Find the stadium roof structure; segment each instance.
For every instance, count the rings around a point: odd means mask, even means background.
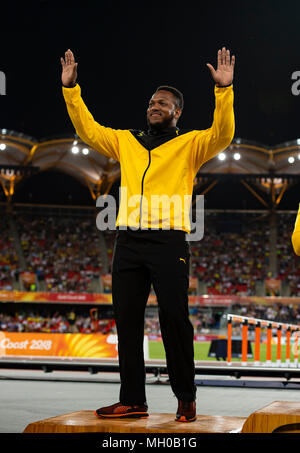
[[[300,139],[286,142],[272,147],[264,145],[251,141],[235,138],[229,147],[217,156],[204,164],[199,171],[195,180],[194,188],[198,192],[208,183],[210,184],[201,192],[204,194],[210,190],[221,180],[228,179],[232,181],[237,179],[242,184],[267,208],[271,209],[277,207],[286,191],[300,181]],[[265,194],[264,198],[257,190],[257,188]]]
[[[19,182],[21,178],[28,175],[25,170],[26,168],[41,172],[49,170],[56,170],[70,175],[89,188],[92,197],[95,199],[101,194],[105,194],[109,193],[111,186],[120,176],[120,170],[119,163],[102,155],[85,144],[76,135],[46,138],[42,140],[38,140],[11,130],[0,129],[0,181],[4,191],[7,196],[12,196],[14,191],[12,186]],[[17,175],[18,166],[20,166],[20,170]]]
[[[120,178],[120,167],[118,162],[101,154],[90,147],[76,135],[58,136],[38,140],[33,137],[12,130],[0,129],[0,182],[8,201],[12,198],[15,186],[22,178],[27,177],[33,173],[54,170],[68,174],[89,188],[92,198],[96,199],[101,194],[108,194],[114,182]],[[218,181],[223,178],[238,179],[265,205],[266,201],[256,192],[255,187],[259,188],[272,197],[275,204],[279,203],[285,191],[300,180],[300,139],[283,143],[277,146],[270,147],[238,138],[235,138],[229,147],[201,167],[194,181],[195,191],[205,193],[213,188]]]

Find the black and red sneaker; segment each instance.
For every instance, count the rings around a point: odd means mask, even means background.
[[[182,422],[191,422],[196,420],[196,405],[195,401],[191,402],[184,402],[180,400],[178,400],[178,407],[176,415],[175,421]]]
[[[124,405],[120,402],[110,406],[104,407],[97,409],[94,413],[97,417],[102,418],[147,418],[149,415],[147,411],[148,409],[147,405],[134,405],[130,406]]]

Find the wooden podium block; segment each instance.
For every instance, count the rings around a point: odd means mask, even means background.
[[[300,433],[300,402],[288,402],[276,401],[251,414],[247,419],[242,429],[242,433],[271,433],[275,431],[280,432],[289,432]]]
[[[93,411],[87,410],[74,412],[31,423],[25,428],[24,433],[91,433],[95,432],[108,433],[221,433],[240,432],[246,419],[241,417],[198,415],[196,421],[188,423],[181,423],[174,420],[176,414],[168,414],[150,413],[149,417],[142,419],[101,419],[96,417]]]

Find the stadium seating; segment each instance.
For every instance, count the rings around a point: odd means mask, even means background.
[[[116,231],[97,231],[94,215],[74,216],[53,213],[49,215],[33,212],[22,214],[16,212],[9,218],[4,215],[0,215],[0,291],[15,289],[33,291],[64,292],[106,292],[111,290],[109,286],[101,286],[101,276],[110,276]],[[206,212],[205,217],[205,231],[203,239],[197,242],[190,242],[191,258],[191,276],[197,278],[204,293],[210,295],[257,296],[257,283],[264,284],[265,279],[269,277],[270,252],[269,243],[270,228],[268,218],[258,213],[232,213]],[[277,273],[271,276],[289,287],[289,296],[300,296],[300,264],[292,249],[290,240],[295,218],[295,214],[277,214],[277,236],[276,243]],[[30,312],[22,313],[0,313],[0,330],[70,332],[70,325],[65,313],[46,314]],[[236,312],[243,315],[285,322],[300,322],[300,309],[293,305],[289,306],[278,303],[268,307],[258,305],[245,307],[235,307]],[[212,311],[197,308],[191,311],[191,318],[196,334],[218,327],[218,316]],[[86,333],[93,331],[94,327],[89,316],[76,313],[76,331]],[[159,335],[160,330],[158,314],[146,318],[145,332]],[[35,277],[36,285],[28,285],[23,277],[24,272]]]
[[[33,272],[36,276],[37,284],[36,289],[55,292],[93,292],[95,287],[90,282],[97,280],[100,286],[100,274],[111,273],[111,266],[115,236],[115,231],[100,232],[96,229],[94,217],[71,217],[28,214],[14,216],[14,221],[18,235],[22,257],[18,256],[16,248],[10,232],[10,227],[5,216],[1,216],[0,261],[0,289],[12,289],[15,280],[19,278],[21,257],[25,262],[26,271]],[[268,219],[262,219],[259,214],[222,214],[215,212],[205,213],[205,232],[202,241],[190,242],[191,254],[191,276],[198,278],[207,294],[244,295],[249,296],[256,295],[256,282],[263,282],[269,275],[268,269],[270,260]],[[277,273],[274,277],[289,285],[291,297],[300,295],[300,266],[292,250],[290,238],[295,216],[291,214],[278,214],[277,230]],[[106,250],[102,249],[98,240],[100,234],[105,238]],[[109,266],[104,269],[102,257],[104,252]]]

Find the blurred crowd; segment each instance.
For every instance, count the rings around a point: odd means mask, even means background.
[[[16,279],[18,279],[19,271],[18,256],[15,250],[13,242],[11,237],[10,230],[7,220],[6,216],[0,216],[0,229],[1,233],[0,238],[0,290],[12,290],[13,288],[12,282]]]
[[[26,290],[36,290],[41,286],[44,291],[59,292],[93,292],[92,281],[99,280],[103,272],[103,253],[108,259],[108,272],[111,272],[111,267],[116,231],[103,231],[107,250],[101,250],[99,243],[100,232],[96,229],[94,216],[83,218],[26,214],[27,215],[15,215],[14,220],[17,229],[20,245],[25,262],[26,270],[33,273],[36,282],[43,285],[34,284],[22,280]],[[251,213],[239,214],[224,214],[209,212],[205,214],[205,231],[201,241],[190,242],[191,258],[191,275],[204,284],[208,294],[252,296],[256,294],[256,283],[265,281],[269,276],[268,268],[270,261],[269,238],[270,234],[268,217],[263,218],[260,214]],[[291,236],[295,219],[295,214],[277,214],[277,244],[276,249],[278,268],[277,274],[272,276],[289,285],[291,296],[300,296],[300,264],[291,247]],[[0,290],[12,290],[21,274],[20,262],[10,228],[5,216],[1,216],[0,223],[1,230],[0,247]]]
[[[252,318],[261,319],[265,320],[278,322],[283,323],[296,324],[300,324],[300,305],[296,304],[282,304],[281,302],[270,305],[251,304],[243,306],[232,306],[233,313]]]
[[[205,229],[203,239],[199,242],[191,243],[192,267],[192,274],[207,284],[207,294],[214,294],[218,295],[222,294],[243,295],[250,296],[255,294],[255,287],[256,281],[263,281],[267,276],[269,260],[269,255],[268,238],[269,232],[267,228],[262,228],[261,224],[255,222],[255,218],[249,214],[244,220],[251,220],[248,225],[245,221],[241,231],[235,232],[230,231],[226,232],[226,228],[222,229],[217,214],[211,213],[205,215]]]
[[[39,281],[45,281],[45,291],[56,292],[87,292],[92,278],[98,278],[102,268],[101,261],[101,255],[97,241],[97,235],[98,231],[91,219],[81,219],[53,217],[40,217],[35,218],[28,216],[22,216],[17,219],[16,223],[18,230],[22,249],[27,265],[27,270],[32,271],[35,273]]]
[[[222,311],[213,312],[208,309],[199,309],[195,307],[190,308],[190,315],[189,317],[194,329],[194,334],[209,333],[213,329],[220,329],[220,319],[223,313]],[[145,317],[145,334],[160,334],[160,325],[158,316]]]
[[[115,331],[113,319],[100,319],[96,321],[88,314],[76,314],[72,312],[65,314],[57,312],[56,313],[47,315],[39,313],[38,311],[30,312],[27,311],[17,312],[13,314],[4,313],[0,313],[0,331],[17,332],[32,332],[55,333],[95,333],[95,332],[107,334]]]
[[[104,314],[99,309],[99,318],[92,316],[90,312],[80,313],[73,310],[69,312],[64,312],[46,313],[41,309],[30,310],[23,306],[23,308],[17,312],[11,313],[0,313],[0,331],[19,332],[69,333],[116,333],[115,323],[112,315]],[[270,305],[251,304],[247,305],[236,305],[229,308],[221,308],[214,310],[207,308],[190,307],[190,320],[193,326],[195,335],[202,334],[216,333],[220,328],[226,329],[226,321],[222,320],[227,311],[232,314],[270,321],[292,324],[300,324],[300,305],[294,304],[287,305],[280,303]],[[158,313],[153,313],[153,309],[151,315],[146,312],[145,323],[145,334],[161,335]]]
[[[80,314],[72,312],[68,313],[61,313],[57,312],[53,314],[44,315],[37,310],[31,312],[27,310],[13,313],[15,314],[0,313],[0,331],[19,332],[33,332],[56,333],[94,333],[95,331],[107,334],[115,331],[115,324],[113,318],[95,320],[88,314]],[[191,311],[190,319],[194,327],[195,334],[200,333],[207,332],[218,327],[217,318],[210,313],[196,310]],[[160,326],[158,316],[153,316],[149,317],[145,316],[145,334],[160,334]]]

